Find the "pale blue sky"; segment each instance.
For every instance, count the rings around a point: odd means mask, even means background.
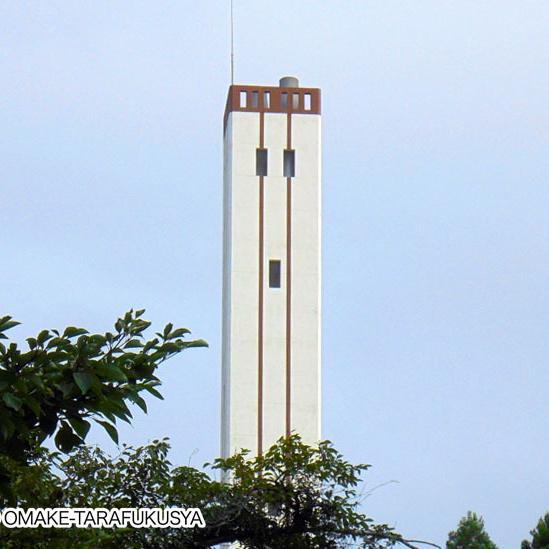
[[[255,2],[235,0],[236,83],[276,85],[281,75],[296,74],[303,85],[323,89],[324,162],[323,279],[323,432],[350,461],[372,463],[367,488],[395,479],[365,500],[364,511],[409,536],[442,543],[469,508],[484,516],[488,530],[501,549],[516,548],[549,506],[548,244],[549,4],[543,0],[303,1]],[[161,367],[165,402],[149,400],[149,417],[136,410],[134,428],[122,429],[123,440],[137,445],[169,434],[173,443],[173,461],[199,465],[219,454],[221,274],[222,118],[229,79],[229,2],[9,1],[0,3],[0,170],[2,241],[0,260],[1,311],[23,322],[12,334],[21,340],[44,328],[74,324],[105,332],[126,309],[144,307],[158,328],[169,320],[210,341],[210,349],[191,350]],[[93,440],[106,441],[97,429]]]

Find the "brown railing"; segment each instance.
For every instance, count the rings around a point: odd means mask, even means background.
[[[307,114],[321,114],[321,93],[319,88],[300,88],[252,86],[232,85],[229,89],[225,112],[224,121],[226,126],[228,114],[233,111],[286,113]]]

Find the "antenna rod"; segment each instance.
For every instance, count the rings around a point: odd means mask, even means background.
[[[234,85],[234,31],[233,10],[233,0],[231,0],[231,6],[230,4],[231,12],[231,66],[231,85]]]

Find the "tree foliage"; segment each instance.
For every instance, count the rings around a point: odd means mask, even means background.
[[[533,529],[530,533],[532,536],[532,541],[524,540],[521,546],[522,549],[549,549],[549,512],[539,519],[539,521],[535,529]]]
[[[130,423],[132,416],[128,403],[133,402],[146,412],[146,402],[140,394],[144,391],[162,399],[156,387],[161,383],[154,373],[158,365],[186,348],[207,345],[203,340],[186,341],[182,338],[190,332],[184,328],[173,329],[173,325],[169,324],[151,340],[145,341],[144,332],[151,323],[141,318],[145,310],[131,311],[116,321],[113,332],[108,332],[104,335],[92,334],[83,328],[68,327],[62,333],[56,330],[43,330],[35,337],[27,338],[28,350],[21,350],[16,342],[0,341],[0,454],[23,464],[28,463],[35,448],[52,435],[58,449],[66,453],[83,443],[90,428],[90,420],[102,425],[112,439],[118,443],[117,418]],[[19,323],[4,315],[0,320],[0,339],[8,340],[5,332]],[[0,469],[0,491],[6,492],[9,482],[8,470]]]
[[[448,540],[446,544],[446,549],[497,549],[496,543],[492,542],[489,535],[485,530],[483,518],[468,510],[466,515],[461,520],[456,531],[449,532]]]
[[[281,439],[263,456],[250,459],[245,451],[226,459],[218,459],[210,467],[211,475],[188,466],[174,467],[167,458],[169,445],[165,439],[141,448],[124,447],[120,455],[113,459],[98,448],[81,446],[67,459],[61,460],[59,454],[43,452],[38,463],[32,466],[13,465],[20,471],[17,480],[21,507],[197,507],[202,510],[206,524],[204,529],[0,529],[0,545],[8,549],[25,546],[69,548],[73,546],[88,547],[206,548],[225,542],[237,542],[246,549],[299,549],[357,547],[375,549],[400,543],[409,547],[415,546],[385,525],[378,525],[358,511],[360,475],[368,466],[349,464],[327,441],[313,447],[303,444],[296,434],[287,439]],[[220,475],[232,478],[230,484],[214,477]],[[51,465],[56,462],[59,473]]]
[[[203,340],[184,341],[189,330],[168,325],[147,342],[143,334],[151,323],[142,319],[143,310],[129,312],[115,323],[115,330],[100,336],[72,326],[61,332],[46,329],[27,341],[29,350],[22,351],[15,342],[0,344],[0,506],[15,504],[24,508],[85,507],[125,508],[183,507],[202,509],[206,527],[193,529],[147,529],[7,528],[0,525],[0,546],[6,549],[24,547],[70,549],[74,547],[107,548],[132,547],[197,549],[235,542],[248,549],[326,549],[353,546],[374,549],[400,544],[416,547],[386,525],[379,525],[359,511],[361,496],[358,487],[367,465],[350,465],[327,441],[311,447],[303,444],[298,435],[280,439],[266,454],[252,459],[246,451],[210,464],[210,474],[188,466],[173,467],[168,458],[169,443],[165,439],[137,449],[127,446],[113,459],[98,448],[84,445],[92,420],[103,426],[114,441],[118,442],[116,420],[131,421],[130,402],[147,412],[143,391],[162,399],[157,387],[161,382],[155,374],[158,364],[187,348],[207,345]],[[7,340],[6,331],[18,323],[7,316],[0,319],[0,339]],[[40,445],[48,436],[53,436],[58,451],[49,451]]]

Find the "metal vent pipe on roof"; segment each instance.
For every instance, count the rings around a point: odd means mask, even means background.
[[[299,87],[299,82],[298,78],[291,76],[285,76],[280,79],[279,84],[280,87]]]

